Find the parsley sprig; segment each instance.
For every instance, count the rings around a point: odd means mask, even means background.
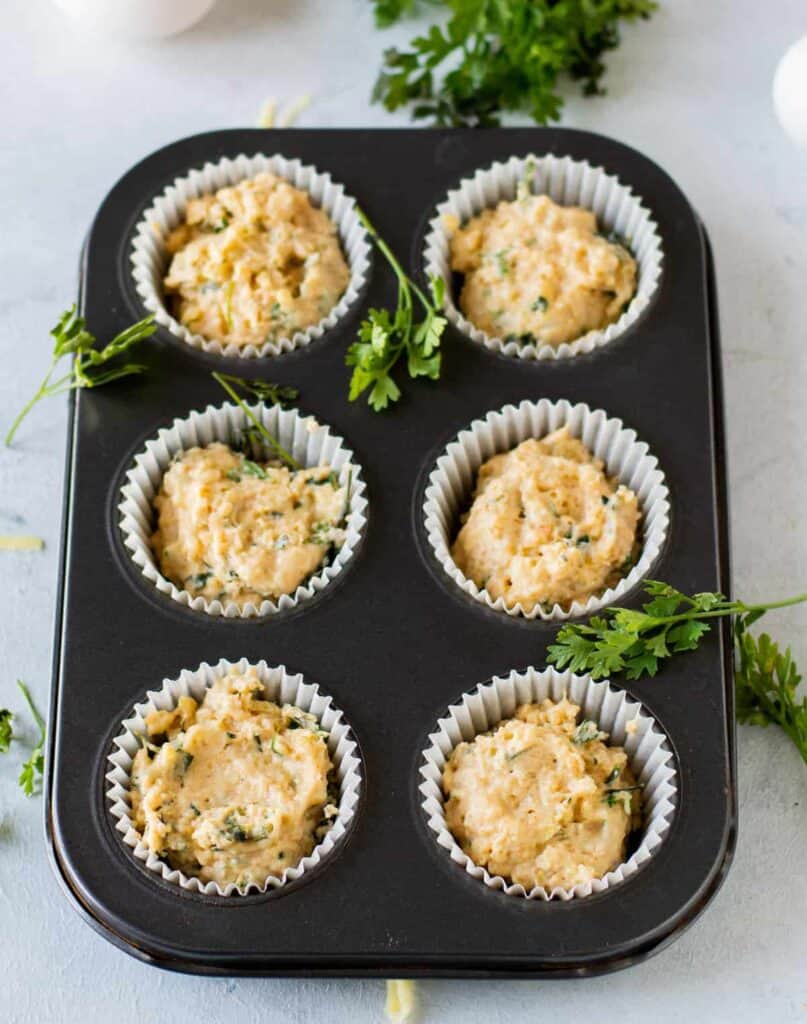
[[[260,379],[253,380],[218,372],[213,374],[214,378],[223,386],[227,384],[253,397],[259,401],[263,401],[278,405],[285,410],[299,397],[299,390],[295,387],[288,385],[283,385]]]
[[[735,667],[736,711],[739,721],[746,724],[765,726],[772,723],[780,726],[796,746],[807,764],[807,697],[797,700],[796,691],[801,678],[793,661],[789,646],[783,653],[767,633],[755,637],[748,633],[746,619],[740,618],[734,623],[737,654]]]
[[[38,741],[29,758],[23,763],[18,780],[19,784],[27,796],[34,795],[44,772],[44,746],[46,735],[46,725],[35,704],[27,687],[21,680],[17,680],[17,684],[39,729]],[[5,753],[9,751],[12,741],[21,739],[13,731],[13,713],[8,709],[0,709],[0,752]]]
[[[571,623],[563,626],[548,649],[547,661],[561,669],[568,667],[575,672],[588,672],[595,680],[623,673],[630,679],[655,676],[662,662],[678,653],[696,649],[702,638],[710,629],[710,620],[734,616],[736,707],[740,722],[757,725],[778,724],[792,740],[807,764],[807,698],[797,701],[796,690],[801,679],[788,648],[783,652],[767,633],[754,636],[747,630],[767,612],[807,602],[807,594],[773,602],[754,604],[730,600],[718,593],[706,592],[688,596],[665,583],[649,580],[644,583],[645,592],[653,599],[640,609],[610,608],[585,623]]]
[[[390,48],[384,52],[384,61],[373,91],[373,99],[391,111],[410,105],[414,119],[427,119],[440,126],[497,126],[502,111],[525,111],[538,124],[559,120],[563,101],[558,89],[559,76],[566,74],[582,82],[584,95],[602,94],[603,53],[620,45],[619,22],[649,18],[658,6],[655,0],[510,0],[431,0],[428,7],[441,9],[446,16],[441,24],[432,24],[425,33],[414,38],[406,49]],[[386,27],[426,6],[417,0],[374,0],[377,26]]]
[[[277,457],[293,470],[300,470],[301,466],[270,432],[245,402],[236,389],[237,388],[255,397],[260,401],[268,400],[285,408],[285,403],[297,397],[297,389],[273,384],[265,381],[248,380],[234,376],[213,371],[212,375],[215,380],[241,409],[252,425],[249,429],[254,434],[255,430]]]
[[[429,276],[429,298],[406,273],[386,242],[379,235],[364,213],[359,209],[359,216],[379,251],[383,254],[396,276],[398,287],[397,305],[392,317],[387,309],[369,309],[367,318],[361,323],[358,334],[359,339],[350,346],[346,355],[346,364],[353,367],[348,398],[353,402],[369,388],[368,404],[378,413],[399,399],[401,391],[392,374],[397,362],[405,356],[408,373],[411,378],[424,377],[435,380],[439,378],[441,369],[441,339],[447,322],[441,313],[445,295],[443,279]],[[416,323],[415,298],[422,308],[423,319]]]
[[[95,336],[87,330],[86,320],[77,314],[74,306],[64,312],[50,333],[54,339],[51,365],[41,385],[14,421],[5,438],[5,445],[10,445],[23,419],[41,399],[76,389],[98,387],[117,379],[144,372],[144,365],[127,362],[115,364],[116,360],[135,345],[153,334],[156,329],[153,315],[141,320],[120,333],[103,347],[98,348]],[[52,378],[61,359],[70,355],[74,356],[70,371],[54,382]]]
[[[622,672],[630,679],[656,675],[661,662],[675,654],[697,648],[702,636],[710,630],[709,619],[739,615],[746,628],[768,610],[790,606],[807,601],[807,594],[775,602],[751,605],[729,600],[719,593],[707,592],[688,596],[662,581],[646,580],[643,589],[653,599],[638,610],[623,608],[609,608],[586,623],[571,623],[563,626],[548,649],[548,660],[558,668],[568,667],[577,672],[589,672],[595,680]]]

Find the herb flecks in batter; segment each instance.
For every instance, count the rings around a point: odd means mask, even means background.
[[[500,722],[495,728],[455,747],[448,758],[442,777],[447,827],[469,858],[487,870],[529,890],[536,886],[570,888],[606,874],[624,859],[627,835],[640,821],[638,790],[623,747],[607,745],[608,735],[587,719],[576,725],[580,707],[564,698],[558,702],[549,700],[520,706],[513,717]],[[623,775],[620,790],[609,791],[607,781],[616,769]],[[582,732],[587,738],[583,744],[576,741]]]
[[[349,392],[349,401],[355,401],[369,388],[368,404],[376,412],[383,410],[400,398],[401,391],[392,374],[399,360],[405,357],[408,374],[411,378],[424,377],[434,380],[439,379],[441,368],[440,342],[447,322],[441,313],[444,300],[444,285],[441,279],[430,277],[428,297],[405,272],[398,260],[363,212],[359,210],[359,216],[377,248],[382,253],[397,279],[397,303],[393,316],[388,310],[371,308],[359,329],[358,340],[349,347],[346,356],[347,365],[353,367]],[[423,319],[416,323],[415,298],[422,308]]]
[[[152,335],[156,329],[153,315],[141,320],[117,335],[103,347],[98,348],[96,337],[87,330],[86,320],[77,314],[75,304],[63,314],[50,333],[54,340],[51,365],[43,381],[32,398],[23,408],[13,423],[5,438],[5,445],[10,445],[23,419],[41,399],[81,388],[94,388],[125,377],[142,373],[147,368],[143,365],[129,362],[122,363],[118,360],[133,347]],[[55,381],[51,380],[61,358],[73,356],[71,371]]]
[[[628,252],[599,235],[595,213],[583,208],[557,205],[546,194],[530,195],[526,184],[515,201],[502,200],[494,207],[485,208],[462,225],[456,224],[456,218],[446,218],[446,230],[450,232],[450,269],[464,277],[458,303],[462,311],[475,326],[490,335],[523,344],[538,343],[556,347],[617,321],[636,292],[637,264]]]
[[[275,175],[263,172],[215,192],[188,200],[180,222],[165,240],[171,260],[162,286],[167,304],[177,319],[202,337],[239,348],[277,343],[317,324],[334,308],[350,283],[350,270],[341,247],[338,230],[324,209],[314,205],[308,192]],[[221,283],[221,291],[212,294],[207,287],[209,280]]]
[[[600,731],[595,722],[590,720],[583,720],[576,728],[572,740],[573,744],[580,745],[592,742],[596,740],[601,740],[607,737],[607,734]]]
[[[456,566],[495,601],[502,600],[508,608],[518,605],[527,613],[537,607],[569,606],[575,601],[585,601],[621,579],[620,567],[637,544],[640,509],[636,494],[606,476],[603,465],[564,427],[540,439],[529,438],[510,451],[495,455],[480,467],[470,508],[461,520],[461,528],[450,550]],[[619,503],[607,504],[600,497],[618,495]]]
[[[205,447],[188,449],[175,459],[164,475],[154,502],[157,519],[151,545],[164,576],[193,595],[243,608],[292,594],[313,575],[325,569],[330,548],[344,543],[348,498],[331,465],[316,466],[297,471],[279,464],[254,462],[218,441]]]
[[[131,785],[132,821],[149,850],[174,867],[207,882],[263,885],[269,875],[278,876],[310,853],[331,821],[329,785],[334,775],[325,737],[313,729],[290,730],[290,723],[303,713],[297,708],[268,701],[255,669],[240,673],[235,669],[213,683],[201,702],[185,697],[180,731],[171,739],[158,744],[153,758],[143,749],[136,754]],[[146,725],[150,732],[162,729],[172,712],[154,712],[147,716]],[[194,756],[182,772],[177,764],[182,750]],[[269,748],[283,744],[285,757],[268,756]]]

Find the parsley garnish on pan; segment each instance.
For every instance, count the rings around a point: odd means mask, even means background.
[[[348,398],[353,402],[369,388],[368,404],[378,413],[399,399],[401,391],[393,376],[397,363],[405,357],[409,378],[425,377],[438,380],[441,369],[440,343],[447,321],[441,314],[444,297],[444,281],[430,276],[429,284],[430,298],[406,274],[397,258],[362,211],[358,210],[359,216],[376,246],[394,272],[398,287],[396,308],[392,317],[387,309],[369,309],[367,318],[359,325],[358,340],[349,346],[346,356],[346,364],[353,367]],[[422,308],[422,318],[416,323],[415,299]]]
[[[798,702],[796,691],[801,679],[788,647],[783,652],[768,634],[752,635],[748,628],[767,612],[806,602],[807,594],[773,602],[753,604],[730,600],[718,593],[706,592],[688,596],[665,583],[647,580],[643,589],[653,599],[639,609],[609,608],[585,623],[571,623],[563,626],[548,649],[548,661],[561,669],[568,667],[575,672],[588,672],[595,680],[623,673],[630,679],[656,675],[661,663],[677,654],[696,649],[704,635],[710,631],[710,620],[729,616],[734,618],[736,698],[738,720],[755,725],[777,724],[786,732],[807,764],[807,696]]]
[[[270,432],[239,395],[236,388],[243,390],[262,401],[266,399],[284,408],[284,402],[292,400],[297,397],[297,390],[290,387],[283,387],[262,381],[253,381],[217,372],[211,375],[241,409],[251,424],[250,431],[257,431],[261,438],[286,465],[293,470],[299,470],[301,466]],[[255,468],[248,475],[258,476],[261,469],[253,463],[249,464]]]

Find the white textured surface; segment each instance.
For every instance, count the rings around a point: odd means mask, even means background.
[[[569,100],[564,123],[606,132],[642,149],[673,173],[705,219],[716,250],[724,337],[736,591],[760,598],[806,588],[807,550],[802,511],[807,505],[807,468],[803,412],[807,381],[807,156],[790,145],[775,121],[770,101],[773,70],[786,47],[806,30],[804,0],[760,4],[753,0],[666,0],[653,21],[625,32],[622,48],[609,58],[608,97]],[[219,126],[251,125],[264,98],[312,92],[315,101],[300,122],[311,126],[407,123],[369,105],[367,97],[381,50],[389,38],[372,32],[366,0],[222,0],[199,26],[177,39],[134,47],[94,42],[47,0],[4,0],[2,25],[0,186],[0,417],[4,425],[43,373],[53,318],[74,295],[76,259],[83,234],[108,187],[139,157],[178,136]],[[600,980],[550,983],[464,983],[437,981],[420,986],[422,1016],[442,1024],[502,1024],[528,1020],[625,1022],[803,1022],[807,1017],[807,769],[781,734],[741,728],[739,742],[741,834],[734,868],[711,908],[673,947],[637,968]],[[16,755],[0,759],[0,936],[4,984],[0,1021],[69,1024],[87,1019],[142,1024],[159,1014],[173,1021],[368,1024],[382,1019],[383,988],[379,982],[198,979],[154,971],[119,953],[82,923],[60,893],[45,858],[40,801],[25,801],[16,786]],[[12,679],[22,674],[43,706],[47,699],[56,572],[65,408],[55,400],[32,414],[12,451],[0,450],[0,532],[38,532],[49,543],[45,553],[0,553],[0,703],[20,707]],[[770,627],[793,640],[795,654],[807,664],[804,610],[777,616]]]

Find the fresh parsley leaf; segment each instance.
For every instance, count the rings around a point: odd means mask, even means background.
[[[0,752],[5,753],[9,750],[12,739],[14,738],[12,725],[13,713],[8,709],[0,709]]]
[[[27,796],[34,795],[44,772],[44,746],[46,735],[46,725],[35,704],[27,687],[21,680],[17,680],[17,684],[39,729],[38,741],[29,758],[22,766],[18,781]]]
[[[741,723],[763,726],[773,723],[779,725],[796,746],[803,760],[807,763],[807,696],[797,701],[796,690],[801,680],[789,648],[782,651],[766,632],[756,637],[747,632],[747,617],[739,617],[735,624],[737,655],[735,670],[737,718]]]
[[[747,631],[767,611],[807,602],[807,593],[780,601],[750,605],[740,601],[732,601],[718,593],[699,593],[690,597],[664,583],[648,579],[643,587],[651,599],[641,609],[609,608],[586,623],[565,624],[559,631],[547,654],[548,661],[560,669],[568,668],[577,673],[587,672],[598,679],[622,673],[632,680],[655,675],[663,662],[676,654],[696,649],[710,628],[709,619],[724,617],[734,617],[737,717],[742,722],[758,725],[778,724],[792,740],[807,764],[807,696],[798,702],[796,690],[801,679],[788,648],[784,651],[765,633],[756,638]]]
[[[249,431],[257,431],[261,438],[285,464],[295,471],[303,468],[269,431],[235,389],[239,388],[256,397],[260,401],[268,400],[276,402],[269,396],[273,393],[282,400],[275,403],[282,406],[283,392],[286,392],[286,399],[292,391],[294,399],[298,396],[295,388],[284,388],[262,381],[250,381],[230,375],[213,371],[212,376],[216,381],[242,410],[251,424]],[[248,475],[259,475],[254,472],[250,473],[245,470]]]
[[[295,387],[259,379],[253,380],[218,372],[212,375],[223,388],[225,382],[235,389],[258,400],[278,405],[282,408],[288,408],[299,396],[299,390]]]
[[[33,396],[16,417],[5,438],[5,445],[10,445],[20,425],[27,414],[41,399],[79,388],[94,388],[124,377],[144,372],[144,365],[132,363],[109,365],[130,349],[155,332],[154,316],[149,316],[126,329],[101,348],[97,348],[97,339],[87,330],[85,318],[77,315],[74,305],[63,313],[50,333],[54,340],[51,363],[46,376]],[[66,356],[74,356],[70,371],[56,381],[51,381],[59,361]]]
[[[584,95],[601,95],[605,52],[620,45],[619,22],[647,18],[658,8],[655,0],[480,0],[382,0],[374,0],[376,24],[384,28],[427,7],[438,8],[445,17],[412,40],[407,49],[389,48],[384,53],[382,67],[371,97],[390,111],[409,106],[413,117],[442,126],[490,126],[499,124],[501,111],[521,111],[540,124],[559,120],[563,102],[558,85],[564,73],[582,82]]]
[[[402,391],[391,374],[399,361],[405,356],[407,371],[411,378],[424,377],[434,380],[439,379],[441,368],[440,344],[447,322],[441,312],[445,294],[444,282],[436,277],[429,278],[429,297],[407,276],[398,260],[360,209],[359,216],[378,249],[382,253],[395,274],[398,286],[397,306],[392,316],[388,310],[371,308],[359,328],[358,339],[348,349],[345,359],[347,365],[353,368],[349,389],[349,399],[353,402],[369,389],[368,404],[376,411],[382,411],[399,399]],[[423,319],[416,324],[415,300],[422,306]]]

